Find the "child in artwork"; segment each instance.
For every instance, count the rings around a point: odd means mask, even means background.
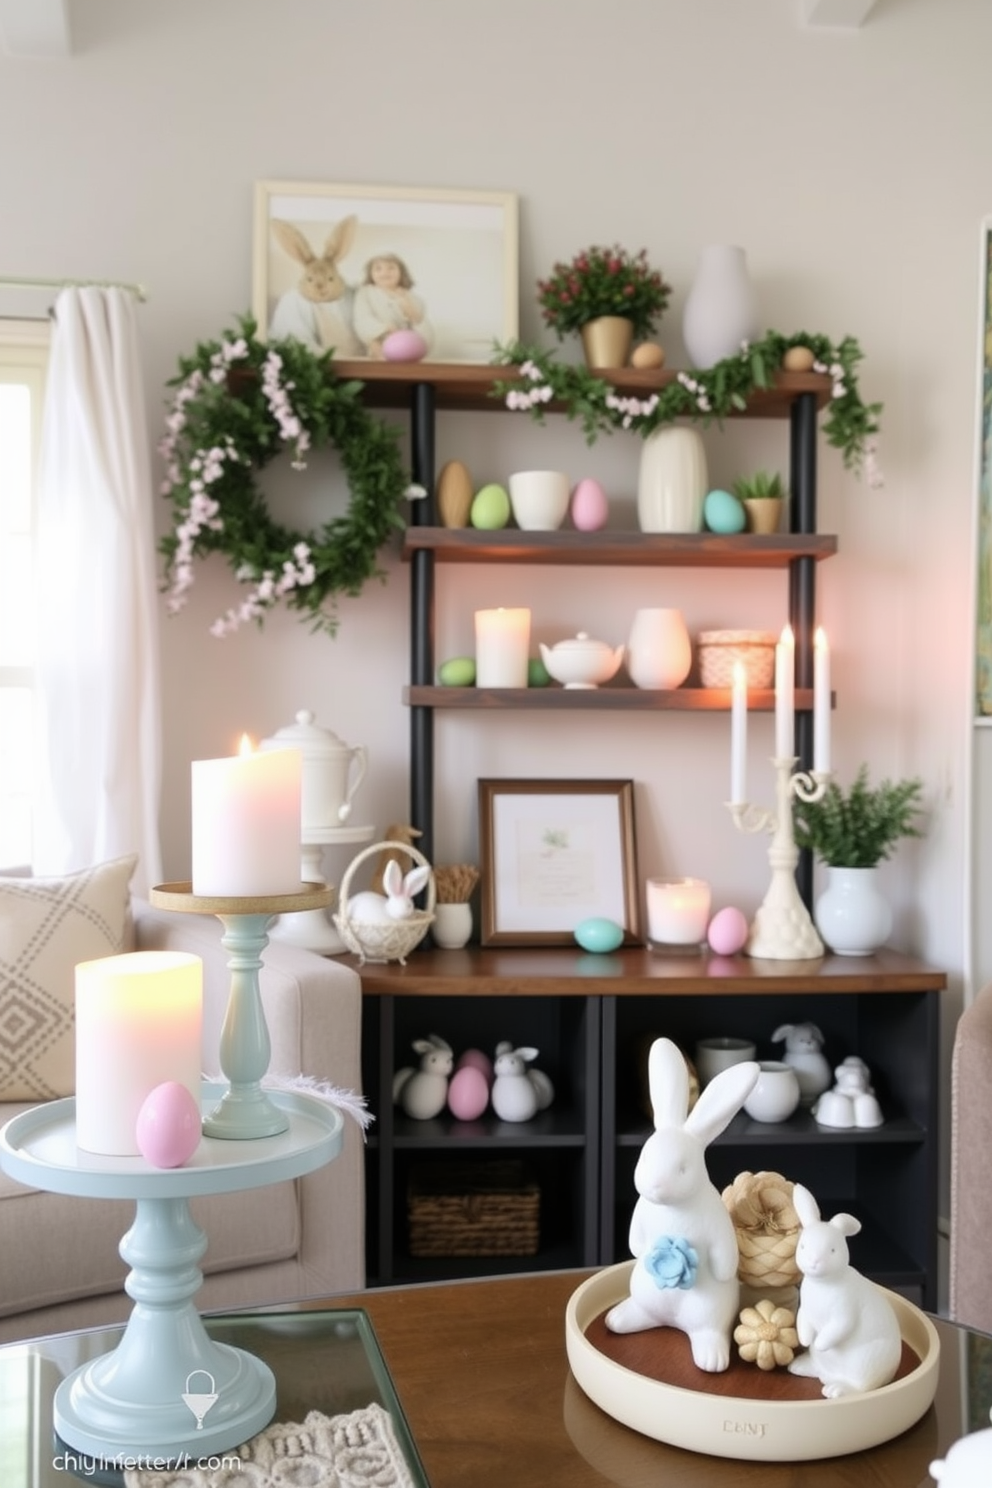
[[[427,318],[423,300],[413,290],[413,279],[403,259],[392,252],[372,256],[366,265],[364,280],[355,293],[354,306],[354,329],[365,347],[367,355],[375,359],[384,359],[383,341],[390,333],[400,330],[415,330],[425,341],[429,350],[433,337],[433,330]]]

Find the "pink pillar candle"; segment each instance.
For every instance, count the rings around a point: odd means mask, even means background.
[[[696,878],[663,879],[651,878],[646,883],[648,934],[650,943],[661,946],[699,946],[705,941],[711,904],[711,889],[707,882]]]
[[[192,892],[203,896],[252,898],[296,893],[300,889],[302,757],[298,748],[244,753],[245,739],[239,757],[192,762]]]
[[[530,638],[531,612],[526,608],[500,608],[475,611],[476,658],[476,685],[480,687],[497,687],[526,688],[528,684],[528,665]]]
[[[75,970],[76,1035],[76,1140],[79,1148],[94,1153],[119,1156],[139,1155],[136,1127],[142,1104],[153,1089],[169,1080],[185,1085],[199,1106],[202,1062],[202,962],[198,956],[177,952],[149,951],[131,953],[80,963]]]

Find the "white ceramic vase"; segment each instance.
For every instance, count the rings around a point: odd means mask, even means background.
[[[627,645],[626,665],[629,676],[636,686],[648,689],[670,690],[679,687],[688,675],[691,664],[691,645],[684,619],[680,610],[671,608],[642,608],[636,612]]]
[[[655,431],[644,439],[640,456],[637,501],[638,522],[641,531],[650,533],[695,532],[702,530],[704,501],[708,490],[708,474],[704,442],[698,431],[692,428],[666,426]]]
[[[847,868],[833,867],[828,869],[828,888],[816,901],[814,915],[817,928],[826,945],[837,954],[854,956],[871,954],[885,944],[892,927],[892,910],[878,886],[878,868]]]
[[[699,369],[706,369],[739,351],[742,341],[756,339],[759,329],[757,300],[749,274],[744,250],[738,246],[717,244],[704,247],[701,252],[696,275],[684,307],[682,327],[684,343],[693,366]]]
[[[432,928],[433,938],[439,947],[449,949],[463,948],[469,941],[473,926],[471,906],[467,901],[454,903],[436,903],[434,911],[435,918]]]

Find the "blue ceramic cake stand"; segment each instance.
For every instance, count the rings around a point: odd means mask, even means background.
[[[197,1459],[233,1449],[264,1428],[276,1413],[275,1379],[267,1365],[245,1351],[215,1342],[208,1336],[193,1300],[203,1280],[199,1265],[208,1241],[190,1215],[188,1200],[195,1195],[245,1190],[301,1176],[331,1162],[341,1150],[343,1118],[338,1110],[311,1096],[279,1092],[271,1095],[286,1126],[280,1135],[234,1142],[205,1136],[185,1166],[159,1170],[139,1157],[110,1157],[84,1152],[76,1146],[74,1099],[55,1101],[20,1114],[0,1129],[0,1168],[17,1181],[48,1191],[80,1196],[135,1199],[136,1219],[120,1244],[120,1254],[131,1267],[125,1286],[135,1305],[117,1348],[74,1371],[57,1388],[54,1405],[55,1428],[65,1444],[107,1465],[134,1465],[134,1459]],[[205,1110],[223,1093],[224,1087],[206,1083],[201,1096]]]

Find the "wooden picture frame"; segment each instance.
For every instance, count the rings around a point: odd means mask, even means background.
[[[422,332],[429,347],[424,361],[482,364],[492,361],[495,343],[515,340],[518,334],[518,201],[514,193],[378,187],[374,186],[263,181],[255,186],[253,310],[261,340],[293,335],[318,352],[333,348],[336,360],[383,360],[382,339],[390,329],[411,328]],[[373,276],[392,263],[393,282],[373,282]]]
[[[582,921],[593,918],[611,919],[623,927],[625,944],[640,944],[640,928],[632,780],[481,779],[478,783],[481,878],[481,945],[575,945],[574,931]]]
[[[977,383],[976,438],[976,523],[975,636],[974,716],[977,723],[992,725],[992,217],[986,217],[981,224],[980,274],[980,308]]]

